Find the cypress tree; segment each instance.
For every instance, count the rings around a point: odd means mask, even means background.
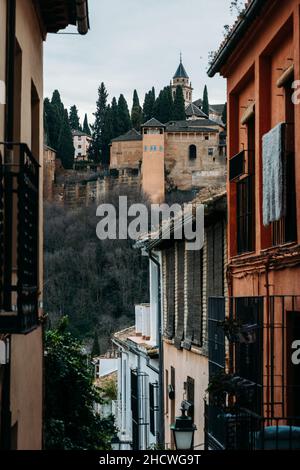
[[[140,129],[142,122],[142,109],[140,105],[139,98],[136,90],[134,90],[133,97],[133,104],[131,112],[131,121],[132,127],[136,129],[136,130],[140,130]]]
[[[101,162],[101,153],[103,146],[102,138],[102,134],[104,123],[105,116],[106,112],[108,94],[105,87],[103,81],[98,89],[98,97],[96,105],[96,112],[94,113],[95,119],[94,125],[92,127],[92,139],[91,144],[89,148],[89,158],[96,162]]]
[[[51,140],[50,133],[52,125],[51,123],[51,119],[52,109],[50,101],[48,98],[45,98],[44,103],[44,112],[43,117],[44,115],[44,141],[46,145],[51,147]]]
[[[102,133],[102,150],[101,148],[102,162],[103,164],[108,165],[110,160],[110,143],[113,137],[113,127],[112,110],[110,105],[108,105],[105,115],[104,119],[104,123]]]
[[[61,129],[64,119],[65,111],[64,106],[61,100],[60,94],[58,90],[55,90],[52,95],[51,104],[52,109],[51,112],[51,123],[49,131],[50,137],[51,146],[56,150],[58,150],[59,140]]]
[[[155,102],[154,111],[154,117],[160,121],[160,122],[165,123],[171,120],[173,115],[173,102],[171,90],[169,86],[168,86],[161,90],[157,99]]]
[[[118,124],[120,135],[124,134],[130,130],[131,128],[131,123],[129,111],[127,103],[125,98],[123,94],[121,94],[118,101]]]
[[[203,95],[202,110],[208,117],[209,115],[209,106],[208,93],[207,86],[205,85]]]
[[[62,164],[65,169],[70,169],[73,167],[74,159],[74,153],[75,151],[73,143],[73,139],[69,121],[68,111],[66,109],[64,112],[64,117],[61,128],[58,142],[57,155],[61,160]]]
[[[143,108],[143,122],[145,122],[149,120],[153,117],[154,117],[155,97],[155,91],[154,86],[149,92],[145,94],[145,98]]]
[[[222,114],[222,118],[221,118],[223,123],[226,125],[227,125],[227,103],[225,103]]]
[[[177,86],[175,95],[173,111],[173,119],[176,120],[184,120],[186,119],[185,110],[185,103],[184,98],[183,91],[181,86]]]
[[[85,116],[83,124],[83,132],[88,135],[92,135],[91,134],[90,126],[89,126],[87,114],[85,114]]]
[[[81,130],[80,119],[79,120],[78,110],[75,104],[70,109],[69,117],[69,121],[71,129],[74,130]]]
[[[118,115],[118,106],[117,101],[115,97],[113,97],[111,105],[112,124],[113,132],[112,138],[118,137],[120,134],[119,130]]]
[[[96,329],[94,335],[92,350],[91,351],[91,356],[92,358],[100,356],[100,348],[98,335]]]

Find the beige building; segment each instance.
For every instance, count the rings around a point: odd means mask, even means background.
[[[74,157],[75,161],[88,160],[88,150],[92,139],[89,135],[81,131],[77,130],[73,130],[72,133],[73,139],[73,143],[75,151]]]
[[[74,0],[35,1],[31,0],[0,0],[0,143],[0,219],[0,449],[42,449],[43,385],[43,302],[42,298],[43,278],[43,225],[42,206],[43,184],[43,43],[48,32],[56,32],[70,24],[77,24],[79,32],[86,33],[88,29],[87,0],[78,5]]]
[[[183,121],[173,121],[163,124],[153,118],[143,125],[141,133],[134,130],[129,131],[128,133],[113,140],[111,146],[111,153],[110,168],[120,172],[133,169],[141,174],[141,182],[144,192],[155,202],[160,202],[164,200],[166,192],[175,189],[185,191],[220,184],[225,181],[226,157],[226,134],[222,126],[204,117],[196,119],[190,119]]]

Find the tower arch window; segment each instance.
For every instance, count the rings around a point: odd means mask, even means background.
[[[193,144],[189,146],[189,159],[191,160],[195,160],[197,157],[197,149],[196,145]]]

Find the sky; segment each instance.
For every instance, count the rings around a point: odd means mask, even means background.
[[[91,29],[86,36],[59,34],[49,34],[45,46],[45,96],[51,96],[54,89],[58,89],[66,108],[74,104],[78,107],[82,119],[86,112],[92,123],[99,84],[104,81],[109,94],[109,101],[123,93],[131,107],[133,90],[137,89],[141,104],[147,91],[154,86],[157,92],[169,83],[175,72],[179,63],[180,52],[182,52],[183,63],[194,87],[193,100],[202,98],[204,85],[208,86],[209,100],[211,104],[225,102],[226,98],[226,87],[225,80],[218,76],[212,79],[208,78],[207,73],[209,51],[217,50],[223,38],[223,28],[225,24],[233,24],[234,18],[230,12],[230,0],[89,0],[90,20]],[[63,32],[75,32],[76,28],[69,28]]]

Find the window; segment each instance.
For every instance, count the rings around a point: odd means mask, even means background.
[[[292,94],[293,90],[291,82],[288,82],[285,87],[285,109],[286,119],[285,142],[284,169],[285,167],[284,185],[286,192],[285,196],[286,214],[282,219],[272,224],[272,240],[273,246],[295,241],[297,240],[297,232],[296,201],[295,168],[295,133],[294,110],[294,106],[292,98]]]
[[[144,149],[145,153],[148,149],[148,148],[145,144]]]
[[[82,153],[80,152],[78,152],[78,157],[82,156]]]
[[[83,147],[80,145],[78,145],[78,149],[81,149]]]
[[[208,148],[208,156],[213,156],[214,154],[214,148]]]
[[[202,250],[193,251],[189,250],[186,251],[187,261],[186,266],[187,270],[186,274],[187,282],[186,287],[187,309],[187,314],[184,340],[183,347],[190,351],[192,343],[198,346],[202,346],[202,299],[203,289],[202,278],[203,254]]]
[[[238,254],[254,251],[255,247],[255,193],[254,195],[255,181],[254,167],[255,159],[255,117],[253,116],[248,122],[247,126],[248,138],[248,147],[249,149],[247,153],[248,159],[248,176],[240,180],[237,184],[237,242]]]
[[[186,394],[187,400],[190,406],[189,407],[188,412],[188,416],[191,417],[193,422],[194,422],[194,398],[195,400],[194,393],[194,379],[190,377],[187,377],[186,388]]]
[[[189,148],[189,159],[191,160],[195,160],[197,157],[197,149],[196,145],[190,145]]]
[[[205,134],[204,138],[205,138],[206,141],[209,140],[209,134]]]
[[[160,146],[159,148],[160,152],[163,152],[164,149],[163,146]]]
[[[157,150],[157,146],[155,144],[153,147],[153,151],[156,151]]]
[[[81,139],[81,136],[78,136],[78,140],[81,141],[82,137]]]
[[[153,436],[155,436],[155,430],[156,432],[155,425],[155,414],[156,410],[155,401],[155,393],[157,388],[155,384],[150,383],[149,386],[149,400],[150,420],[150,431]]]

